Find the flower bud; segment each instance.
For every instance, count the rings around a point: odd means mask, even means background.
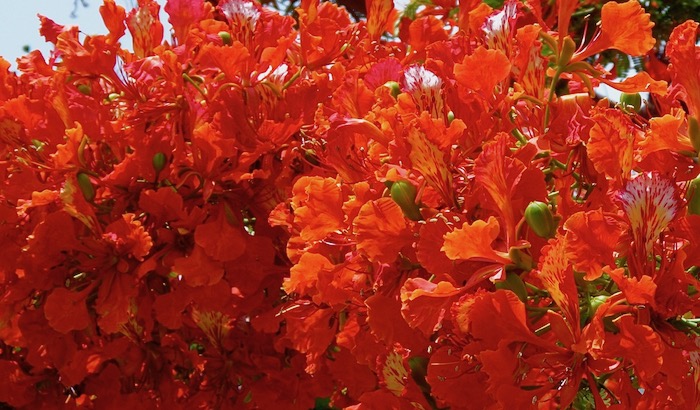
[[[228,45],[232,44],[232,40],[231,35],[229,32],[225,31],[220,31],[218,34],[218,35],[221,39],[224,45]]]
[[[536,201],[532,201],[525,210],[525,218],[527,223],[535,234],[543,238],[551,238],[556,234],[557,226],[558,225],[555,221],[551,211],[546,203]]]
[[[686,193],[686,198],[688,210],[688,214],[700,215],[700,176],[690,181]]]
[[[419,380],[423,380],[427,375],[427,368],[429,361],[426,357],[415,356],[408,359],[408,363],[411,370],[411,374],[413,378]]]
[[[388,81],[384,84],[384,88],[385,86],[391,90],[391,94],[395,99],[401,92],[399,83],[395,81]]]
[[[399,180],[392,184],[390,192],[391,197],[400,207],[406,217],[412,220],[417,221],[422,219],[418,206],[415,202],[417,191],[414,185],[408,181],[404,180]]]
[[[640,112],[642,100],[640,93],[622,93],[620,98],[620,102],[626,106],[632,106],[636,112]]]
[[[95,190],[93,185],[88,174],[81,172],[77,174],[77,181],[80,189],[86,201],[91,202],[95,199]]]
[[[593,316],[597,310],[609,297],[610,296],[601,295],[600,295],[590,298],[590,316]]]
[[[527,299],[527,289],[521,277],[517,273],[513,272],[508,272],[505,280],[494,283],[497,289],[506,289],[511,291],[516,294],[521,301],[525,302]]]
[[[164,168],[167,159],[165,154],[163,152],[159,152],[153,155],[152,162],[153,167],[158,175]]]
[[[315,166],[319,166],[320,162],[315,150],[308,148],[310,149],[305,149],[303,152],[304,157],[311,165]]]
[[[91,95],[91,91],[92,91],[90,86],[86,84],[78,84],[77,86],[77,90],[81,93],[85,95]]]

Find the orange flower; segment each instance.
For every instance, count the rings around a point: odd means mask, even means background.
[[[630,0],[624,3],[608,2],[602,7],[600,28],[595,34],[592,41],[574,55],[572,61],[578,61],[608,49],[616,49],[630,55],[637,56],[643,55],[653,48],[655,41],[651,31],[654,24],[650,20],[650,15],[644,12],[638,0]]]
[[[513,55],[513,48],[514,42],[512,41],[518,15],[518,4],[512,1],[504,2],[503,8],[499,11],[493,13],[487,18],[482,28],[484,32],[485,36],[484,40],[487,47],[491,50],[496,50],[502,52],[509,60]],[[493,70],[494,66],[490,66],[490,69]]]
[[[492,347],[517,341],[527,342],[537,346],[548,345],[546,341],[540,339],[528,328],[526,307],[516,294],[508,290],[498,290],[494,292],[488,292],[480,289],[476,293],[464,295],[451,309],[455,324],[462,333],[470,335],[488,347]]]
[[[413,48],[415,53],[419,56],[424,52],[426,47],[432,43],[448,39],[448,35],[442,22],[434,16],[424,16],[415,19],[410,24],[408,30],[410,34],[409,41],[410,46]]]
[[[95,310],[99,316],[97,323],[104,333],[117,333],[129,319],[133,311],[131,307],[138,290],[135,285],[134,277],[129,274],[121,273],[114,270],[104,275],[103,280],[99,287],[95,304]]]

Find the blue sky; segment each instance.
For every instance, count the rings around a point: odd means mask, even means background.
[[[99,14],[99,6],[103,4],[101,0],[86,0],[88,7],[79,6],[76,12],[76,17],[72,19],[71,14],[74,8],[74,0],[0,0],[0,7],[4,10],[0,14],[0,56],[11,62],[16,68],[15,59],[25,54],[22,48],[26,45],[33,49],[40,49],[46,56],[51,47],[39,34],[39,20],[36,14],[41,14],[63,25],[77,25],[85,34],[106,34],[107,30],[105,29]],[[137,0],[116,0],[115,2],[124,7],[129,11]],[[130,39],[123,38],[122,43],[124,47],[131,47]],[[161,20],[167,24],[167,16],[161,11]],[[158,2],[164,4],[164,0]]]

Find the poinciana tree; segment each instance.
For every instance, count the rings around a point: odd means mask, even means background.
[[[367,1],[367,20],[355,21],[341,6],[303,0],[293,19],[246,0],[176,0],[165,5],[173,33],[165,39],[156,1],[141,0],[130,13],[108,0],[100,8],[108,34],[87,36],[42,16],[40,32],[55,48],[48,57],[35,50],[18,61],[19,75],[0,59],[1,208],[0,399],[9,408],[307,408],[327,406],[363,409],[602,408],[697,408],[700,404],[697,336],[700,205],[697,153],[700,146],[700,49],[696,45],[699,24],[690,20],[673,29],[664,52],[669,62],[620,81],[596,57],[609,50],[642,57],[655,46],[650,19],[637,1],[606,2],[587,33],[570,33],[572,14],[593,2],[508,1],[496,8],[477,0],[436,2],[398,14],[390,0]],[[627,93],[620,105],[595,97],[594,88],[603,83]],[[134,39],[130,52],[119,43],[127,29]],[[649,92],[649,104],[642,110],[637,92]]]

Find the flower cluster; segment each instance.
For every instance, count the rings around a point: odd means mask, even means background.
[[[18,60],[19,75],[0,58],[0,378],[0,402],[15,408],[287,408],[414,409],[697,408],[700,404],[700,175],[700,55],[698,23],[690,20],[674,29],[665,47],[665,60],[629,78],[617,79],[597,56],[609,50],[642,57],[655,47],[650,17],[636,0],[603,3],[593,34],[568,32],[579,1],[506,0],[499,9],[477,0],[440,0],[398,13],[390,0],[367,0],[367,20],[357,21],[334,3],[304,0],[291,18],[248,0],[169,0],[165,7],[173,34],[166,40],[155,0],[140,0],[132,12],[106,0],[100,9],[108,34],[90,36],[41,16],[41,34],[55,47],[47,58],[36,50]],[[625,93],[619,104],[597,97],[594,90],[603,83]],[[128,29],[133,41],[129,51],[119,43]]]

